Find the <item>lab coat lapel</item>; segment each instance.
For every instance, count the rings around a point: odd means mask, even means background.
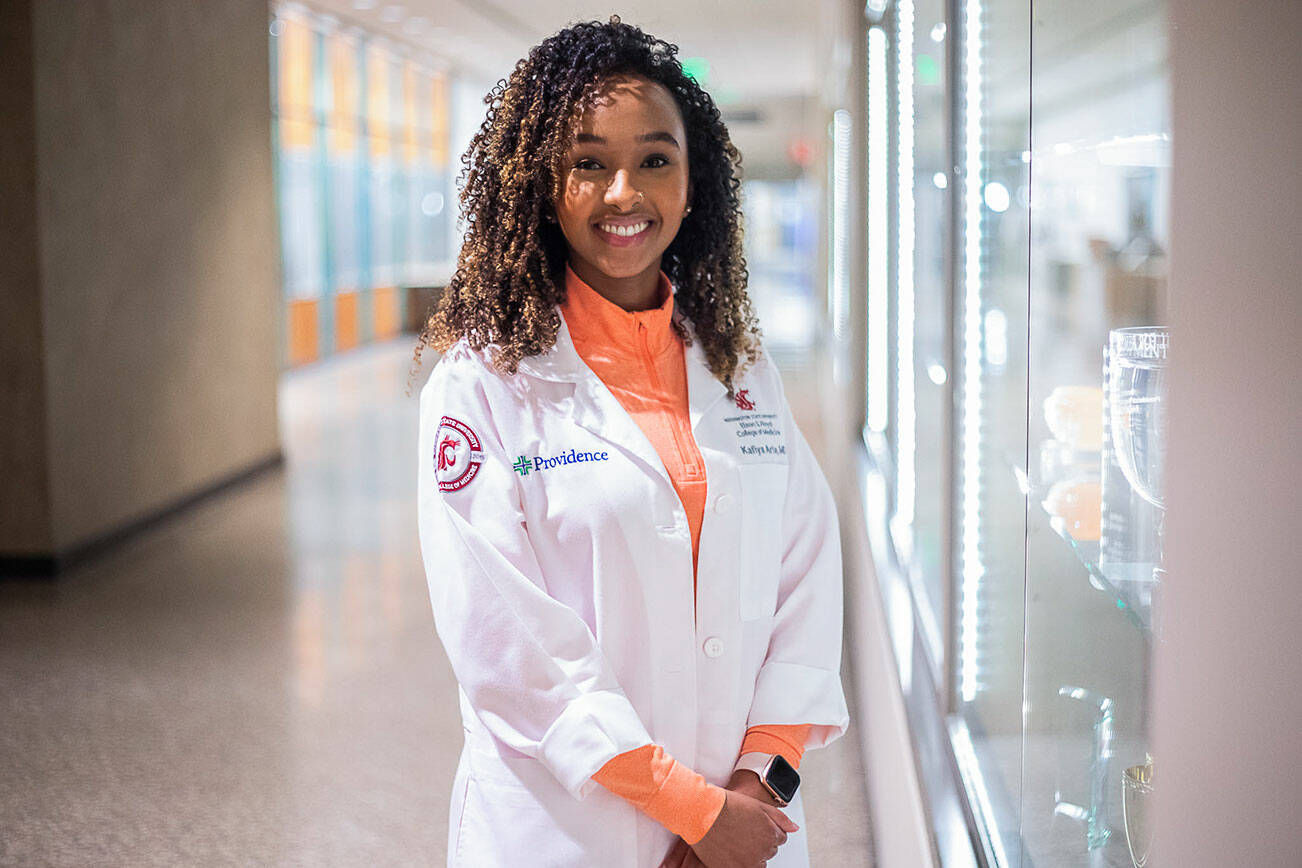
[[[689,413],[692,430],[696,432],[700,421],[714,406],[717,402],[726,396],[727,391],[723,384],[716,378],[709,368],[699,341],[694,339],[686,350],[685,357],[688,389]]]
[[[575,423],[636,459],[669,482],[669,477],[660,458],[645,434],[605,385],[587,365],[575,349],[569,330],[562,317],[554,347],[546,353],[521,360],[519,367],[522,372],[542,379],[571,384],[573,389],[571,416]]]

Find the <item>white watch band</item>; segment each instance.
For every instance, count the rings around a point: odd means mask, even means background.
[[[736,771],[746,769],[754,772],[763,779],[764,770],[772,756],[771,754],[756,752],[749,752],[741,755],[738,760],[733,770]]]

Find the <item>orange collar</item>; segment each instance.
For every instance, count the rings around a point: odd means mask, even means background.
[[[662,271],[658,291],[662,298],[659,306],[643,311],[629,312],[610,301],[588,285],[567,265],[565,275],[566,299],[560,308],[575,344],[629,353],[641,344],[639,326],[645,327],[647,341],[652,353],[658,355],[670,347],[677,338],[671,327],[674,308],[673,286]]]

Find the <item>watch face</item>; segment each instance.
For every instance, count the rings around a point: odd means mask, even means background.
[[[778,795],[782,800],[789,803],[794,798],[800,782],[799,773],[780,755],[775,755],[770,762],[765,779],[768,784]]]

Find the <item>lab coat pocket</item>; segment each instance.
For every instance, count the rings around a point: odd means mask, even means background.
[[[776,607],[782,552],[782,519],[788,468],[785,464],[743,464],[739,470],[741,479],[740,598],[740,612],[743,622],[773,616]]]
[[[609,818],[602,816],[611,807],[601,798],[574,799],[545,767],[528,757],[503,757],[477,749],[471,756],[471,766],[456,864],[468,868],[490,868],[526,865],[537,868],[601,864],[617,840]]]

